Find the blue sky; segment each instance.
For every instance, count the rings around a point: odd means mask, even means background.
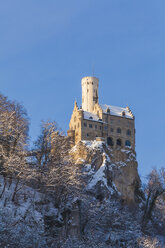
[[[165,133],[164,129],[165,119],[164,109],[165,105],[165,100],[164,96],[165,88],[165,0],[140,0],[136,1],[130,0],[51,0],[47,1],[41,0],[0,0],[0,91],[11,99],[15,99],[23,104],[27,110],[31,122],[30,135],[33,141],[39,133],[41,120],[55,120],[63,130],[67,130],[75,98],[81,105],[81,77],[92,75],[93,67],[95,76],[99,77],[99,102],[112,105],[123,106],[129,105],[136,117],[136,149],[140,175],[145,176],[154,166],[158,167],[165,166],[164,157],[164,147]]]

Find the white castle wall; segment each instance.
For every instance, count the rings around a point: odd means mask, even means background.
[[[82,108],[84,111],[93,112],[93,109],[94,105],[98,100],[98,88],[99,82],[98,78],[94,77],[84,77],[81,82],[82,88]]]

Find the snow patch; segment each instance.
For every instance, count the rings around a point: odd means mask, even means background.
[[[97,185],[97,183],[101,181],[106,188],[111,192],[112,195],[114,191],[111,187],[108,186],[107,181],[106,173],[107,165],[107,157],[108,157],[105,153],[103,154],[104,158],[102,165],[100,167],[93,176],[90,182],[87,187],[87,189],[91,189]]]
[[[88,141],[84,140],[82,141],[85,146],[89,149],[92,150],[96,149],[99,150],[103,150],[103,144],[105,144],[105,142],[103,141],[95,141],[97,140],[93,141]]]

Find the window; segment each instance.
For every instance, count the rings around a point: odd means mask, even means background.
[[[97,125],[95,125],[95,129],[97,129]]]
[[[79,127],[79,122],[77,125],[78,129]]]
[[[76,129],[76,125],[75,124],[74,129]]]
[[[74,117],[74,122],[76,122],[76,117]]]
[[[108,107],[107,109],[107,113],[110,113],[110,109]]]
[[[104,126],[104,130],[107,130],[108,128],[108,126]]]
[[[117,133],[120,133],[121,135],[121,128],[117,128]]]
[[[89,137],[89,134],[87,132],[87,137]]]
[[[116,141],[117,146],[121,146],[122,144],[122,143],[121,139],[117,139],[117,143]]]
[[[91,117],[90,115],[89,119],[93,119],[92,115]]]
[[[89,124],[89,128],[92,128],[93,127],[92,124]]]
[[[131,132],[128,128],[127,133],[128,134],[126,135],[131,136]]]
[[[87,123],[84,122],[84,127],[87,127]]]
[[[125,115],[125,111],[123,111],[122,114],[123,118]]]
[[[125,146],[130,147],[131,147],[131,142],[128,140],[125,141]]]
[[[108,137],[107,140],[107,144],[111,146],[113,146],[113,139],[110,137]]]
[[[100,130],[102,130],[102,127],[100,125]]]
[[[110,121],[112,125],[114,122],[114,120],[112,119]]]
[[[115,130],[112,128],[109,130],[112,132]]]

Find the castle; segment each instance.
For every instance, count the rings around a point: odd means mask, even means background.
[[[130,149],[135,152],[135,119],[133,114],[128,106],[126,108],[113,106],[104,104],[99,104],[98,90],[99,82],[98,78],[94,77],[84,77],[81,82],[82,88],[82,107],[79,109],[75,100],[74,109],[71,118],[69,126],[68,135],[76,145],[80,140],[105,140],[107,143],[113,150]]]

